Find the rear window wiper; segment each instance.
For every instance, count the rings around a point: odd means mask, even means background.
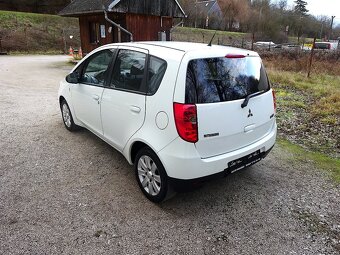
[[[241,108],[243,108],[247,106],[250,99],[251,98],[259,95],[264,93],[265,91],[266,90],[263,90],[247,95],[245,99],[241,105]]]

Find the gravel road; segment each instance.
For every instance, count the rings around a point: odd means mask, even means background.
[[[0,56],[0,254],[288,254],[340,254],[340,187],[335,185],[326,174],[308,162],[297,162],[292,154],[277,146],[266,159],[244,171],[240,171],[223,179],[213,181],[194,191],[180,194],[160,205],[153,204],[144,198],[137,185],[132,168],[118,152],[85,129],[72,134],[63,127],[57,100],[58,83],[72,67],[66,64],[68,58],[61,56]]]

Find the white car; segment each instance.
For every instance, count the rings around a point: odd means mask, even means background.
[[[337,42],[315,42],[314,47],[314,49],[319,50],[337,50],[339,47],[339,43]]]
[[[208,178],[233,172],[250,165],[264,158],[274,145],[277,131],[275,115],[276,107],[275,97],[259,55],[254,52],[230,47],[178,42],[139,42],[106,45],[95,50],[85,57],[60,84],[59,99],[63,120],[67,129],[71,131],[76,130],[79,126],[88,129],[123,154],[129,163],[134,165],[137,182],[147,198],[154,202],[162,202],[178,184],[185,185]]]
[[[255,46],[261,48],[273,48],[277,45],[273,42],[270,42],[261,41],[254,43]]]

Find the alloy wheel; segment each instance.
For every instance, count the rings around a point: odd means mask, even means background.
[[[72,123],[71,122],[71,116],[70,111],[68,106],[64,103],[62,107],[62,112],[63,120],[66,126],[70,128]]]
[[[144,189],[149,195],[154,196],[158,195],[161,189],[161,179],[159,171],[155,162],[149,156],[145,155],[144,155],[139,158],[137,167],[138,171],[138,177],[141,184]]]

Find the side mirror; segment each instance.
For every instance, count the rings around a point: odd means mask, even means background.
[[[78,83],[79,81],[79,79],[78,74],[73,72],[66,76],[66,81],[69,83]]]

